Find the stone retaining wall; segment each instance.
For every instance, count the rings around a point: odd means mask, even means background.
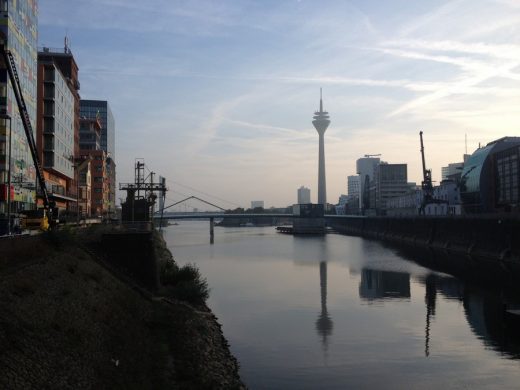
[[[421,248],[429,248],[443,251],[452,255],[468,255],[472,257],[515,264],[520,263],[520,219],[508,217],[411,217],[405,218],[383,217],[351,218],[329,218],[328,225],[340,232],[370,238],[380,239],[386,241]]]

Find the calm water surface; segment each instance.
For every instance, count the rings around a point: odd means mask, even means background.
[[[241,365],[241,377],[251,389],[397,389],[520,388],[520,345],[516,331],[507,326],[502,317],[501,293],[468,285],[448,275],[431,271],[401,257],[394,251],[376,242],[354,237],[331,234],[321,237],[299,237],[277,234],[273,227],[257,228],[215,228],[215,245],[209,245],[209,222],[184,221],[165,229],[164,236],[178,264],[196,263],[209,282],[211,295],[208,303],[222,324],[225,335]]]

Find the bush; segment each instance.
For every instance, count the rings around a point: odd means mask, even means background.
[[[198,268],[193,264],[187,264],[184,266],[179,268],[173,261],[167,261],[162,266],[160,278],[161,284],[165,287],[168,294],[169,295],[177,299],[183,300],[195,304],[203,304],[209,296],[209,287],[206,279],[202,277]]]

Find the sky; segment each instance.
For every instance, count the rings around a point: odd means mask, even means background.
[[[441,181],[441,166],[461,161],[466,150],[471,153],[480,146],[504,136],[520,136],[520,0],[356,0],[350,1],[312,0],[39,0],[39,46],[62,47],[66,34],[78,66],[83,99],[108,100],[116,120],[116,158],[118,182],[133,182],[135,158],[143,158],[149,170],[167,178],[168,201],[175,202],[193,194],[225,208],[250,207],[251,200],[263,200],[266,207],[283,207],[296,203],[297,188],[303,185],[311,189],[311,201],[317,202],[318,162],[318,135],[311,122],[313,114],[319,107],[319,91],[322,86],[324,106],[332,121],[325,135],[327,201],[336,204],[340,194],[347,194],[347,176],[356,174],[355,161],[366,154],[380,154],[383,161],[408,164],[408,180],[420,184],[422,177],[419,131],[423,130],[427,168],[432,169],[434,181]]]

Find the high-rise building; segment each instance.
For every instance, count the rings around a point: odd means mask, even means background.
[[[459,174],[460,175],[464,165],[463,161],[458,163],[451,163],[447,165],[449,166],[443,167],[441,169],[441,180],[446,180],[451,176]]]
[[[262,200],[257,200],[255,201],[251,201],[251,209],[260,208],[264,208],[264,201]]]
[[[358,198],[360,191],[360,177],[357,175],[349,175],[347,178],[347,185],[348,195],[353,197],[357,196]]]
[[[38,64],[53,64],[65,82],[73,96],[72,135],[74,166],[74,174],[73,178],[67,180],[67,186],[66,191],[68,195],[78,200],[78,175],[77,168],[80,164],[79,153],[79,120],[80,98],[79,92],[80,88],[79,78],[79,70],[69,46],[68,39],[69,38],[65,37],[63,49],[44,47],[40,48],[38,52]],[[47,89],[51,88],[50,81],[43,81],[40,68],[38,77],[39,89],[38,88],[39,100],[42,93],[40,89],[40,84]],[[67,202],[67,210],[76,212],[78,207],[77,202]],[[38,131],[44,126],[43,120],[38,112]],[[60,120],[60,111],[55,107],[55,119]],[[39,101],[38,106],[40,112],[42,108],[41,105],[46,103]],[[47,115],[44,119],[48,121],[51,118]],[[47,105],[50,104],[47,97]],[[50,137],[47,133],[46,137]]]
[[[402,196],[410,192],[410,188],[407,181],[407,164],[395,164],[381,163],[377,165],[375,174],[376,202],[376,210],[379,215],[386,215],[387,201],[390,199]]]
[[[315,113],[312,122],[319,135],[319,158],[318,181],[318,204],[322,204],[325,209],[327,207],[326,190],[325,158],[324,143],[324,134],[330,123],[328,112],[324,111],[323,109],[322,92],[320,87],[320,110]]]
[[[310,190],[310,189],[303,186],[301,186],[297,191],[297,203],[300,204],[304,204],[311,203]]]
[[[11,84],[8,81],[7,69],[4,67],[0,69],[0,112],[11,116],[11,121],[0,118],[0,214],[7,212],[7,197],[8,167],[11,166],[11,210],[14,212],[35,207],[35,196],[34,185],[36,176],[33,161],[28,147],[25,133]],[[36,128],[37,72],[38,4],[36,0],[24,0],[14,1],[0,0],[0,44],[4,45],[13,55],[33,132]],[[11,144],[11,152],[9,155],[9,144]]]
[[[356,160],[356,171],[359,176],[359,207],[362,212],[369,208],[375,208],[375,205],[370,205],[370,201],[369,190],[371,183],[374,179],[376,168],[380,162],[380,158],[368,157],[364,157]]]
[[[65,79],[74,99],[74,115],[73,119],[74,139],[74,155],[77,159],[79,152],[79,125],[80,97],[79,92],[80,88],[79,77],[79,69],[76,63],[73,55],[68,45],[68,40],[66,36],[63,49],[57,49],[45,47],[41,48],[38,53],[38,62],[53,62]]]
[[[101,149],[105,151],[115,160],[115,121],[109,104],[107,101],[97,100],[88,100],[82,99],[80,102],[80,117],[87,119],[94,119],[99,117],[101,124],[101,136],[100,143]]]
[[[460,192],[464,213],[478,213],[511,212],[520,213],[520,137],[504,137],[489,143],[484,147],[477,149],[466,161],[460,180]]]
[[[80,102],[80,115],[81,119],[99,119],[101,124],[100,143],[100,148],[106,152],[105,157],[106,173],[109,178],[108,208],[107,213],[111,214],[115,213],[116,174],[115,153],[115,121],[110,106],[107,101],[97,100],[82,100]]]
[[[69,84],[66,78],[50,56],[38,56],[37,121],[37,131],[36,142],[49,196],[60,210],[76,210],[76,188],[74,178],[74,160],[76,147],[75,142],[75,106],[74,91]]]

